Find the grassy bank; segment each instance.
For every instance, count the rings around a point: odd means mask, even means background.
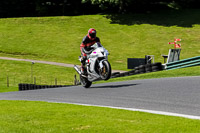
[[[157,115],[139,112],[128,111],[124,110],[104,108],[98,107],[89,107],[74,105],[53,103],[39,102],[17,101],[0,101],[1,110],[0,111],[0,133],[16,132],[14,133],[30,132],[39,133],[43,132],[47,133],[64,132],[112,132],[128,132],[140,132],[145,133],[152,132],[163,133],[167,132],[174,133],[180,132],[185,133],[191,132],[194,133],[198,133],[200,129],[200,121],[176,117]]]
[[[99,36],[103,45],[107,48],[110,53],[109,59],[113,68],[116,69],[126,70],[127,66],[127,58],[144,58],[145,55],[155,55],[155,60],[158,62],[163,62],[162,54],[168,54],[168,49],[174,47],[167,42],[172,42],[176,38],[182,38],[182,43],[181,59],[197,56],[200,54],[199,46],[200,46],[199,36],[200,28],[200,21],[198,15],[200,10],[187,10],[179,12],[174,12],[142,14],[116,15],[97,15],[75,16],[49,17],[19,18],[10,18],[0,19],[0,56],[7,56],[34,59],[44,60],[76,64],[80,62],[76,59],[80,54],[79,47],[83,37],[87,34],[87,30],[91,27],[97,28],[97,36]]]

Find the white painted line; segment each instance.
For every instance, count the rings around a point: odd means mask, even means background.
[[[162,115],[173,116],[186,118],[191,119],[195,119],[200,120],[200,116],[195,116],[191,115],[181,114],[169,112],[160,111],[148,110],[142,109],[128,108],[122,107],[106,106],[98,105],[86,104],[76,103],[62,102],[48,101],[46,102],[57,103],[61,103],[72,104],[77,105],[88,106],[99,107],[103,107],[115,109],[119,109],[132,111],[136,111],[149,113]]]

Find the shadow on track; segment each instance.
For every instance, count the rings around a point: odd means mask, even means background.
[[[101,86],[91,87],[91,89],[96,88],[119,88],[126,87],[140,85],[138,84],[124,84],[120,85],[109,85]]]

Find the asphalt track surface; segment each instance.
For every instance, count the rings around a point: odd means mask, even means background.
[[[200,76],[193,77],[189,77],[169,78],[151,79],[139,80],[134,80],[121,82],[117,82],[98,84],[92,85],[92,88],[86,89],[81,86],[77,86],[58,88],[47,89],[35,90],[24,91],[14,92],[0,93],[0,100],[19,100],[42,101],[68,103],[72,103],[92,105],[107,106],[117,107],[122,108],[130,108],[138,109],[159,111],[175,113],[188,115],[200,117]]]

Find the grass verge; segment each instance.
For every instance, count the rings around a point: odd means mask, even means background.
[[[60,66],[51,65],[36,63],[32,65],[32,63],[30,62],[17,61],[1,60],[0,60],[0,86],[0,92],[17,91],[18,89],[18,84],[21,83],[35,83],[40,85],[44,84],[45,85],[56,85],[54,84],[61,85],[70,85],[74,84],[74,76],[76,73],[73,68],[62,67]]]
[[[47,133],[68,132],[113,132],[136,132],[147,133],[152,132],[163,133],[168,132],[172,133],[179,132],[186,133],[190,132],[194,133],[198,133],[200,129],[200,120],[195,120],[177,117],[158,115],[140,112],[136,112],[117,109],[112,109],[100,107],[87,107],[78,105],[74,105],[57,103],[36,102],[24,101],[0,101],[1,110],[0,111],[0,132],[3,133],[13,132],[17,133],[30,132],[39,133],[43,132]]]

